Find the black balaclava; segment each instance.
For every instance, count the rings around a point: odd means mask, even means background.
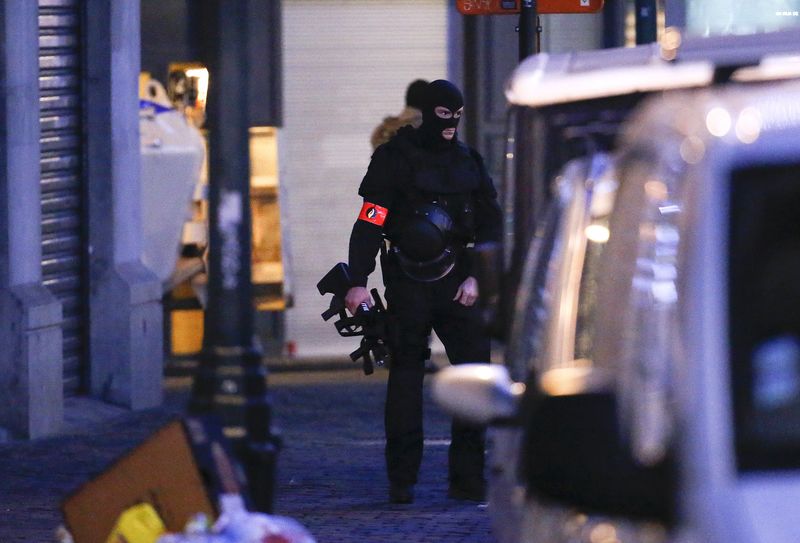
[[[442,136],[442,131],[448,128],[457,128],[460,118],[452,117],[448,119],[442,119],[435,114],[435,107],[442,106],[447,108],[454,113],[463,107],[463,98],[459,89],[449,81],[443,80],[435,80],[427,85],[424,104],[422,110],[423,121],[419,129],[425,147],[436,150],[447,149],[457,141],[457,134],[449,141]]]

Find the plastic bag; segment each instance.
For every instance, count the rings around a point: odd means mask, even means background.
[[[157,543],[316,543],[310,533],[299,523],[291,518],[247,511],[241,496],[233,494],[221,495],[220,503],[221,515],[209,532],[201,533],[167,534],[158,539]]]

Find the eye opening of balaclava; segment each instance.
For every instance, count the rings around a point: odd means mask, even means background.
[[[424,103],[422,110],[423,122],[419,129],[426,146],[436,149],[445,148],[457,141],[457,132],[450,141],[443,136],[443,131],[449,128],[456,129],[460,119],[460,115],[452,115],[447,118],[439,117],[435,111],[438,106],[447,108],[451,113],[455,114],[464,106],[463,97],[459,89],[449,81],[443,80],[435,80],[427,85]]]

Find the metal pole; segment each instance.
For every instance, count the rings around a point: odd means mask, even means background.
[[[666,0],[665,5],[665,25],[668,27],[676,27],[682,29],[686,27],[686,0]]]
[[[636,44],[643,44],[655,42],[657,39],[657,0],[635,0],[635,15],[636,37]]]
[[[199,4],[198,10],[205,37],[202,56],[208,66],[210,78],[206,125],[209,132],[209,253],[208,300],[205,313],[203,349],[193,386],[189,409],[196,414],[213,414],[219,419],[247,475],[255,508],[268,513],[272,509],[277,441],[271,430],[271,406],[267,395],[266,374],[260,350],[254,344],[254,313],[251,282],[251,240],[248,93],[248,47],[247,0],[207,0]]]
[[[623,3],[616,1],[604,3],[602,15],[603,19],[603,48],[610,48],[621,47],[625,45],[625,37],[624,35],[626,7]]]
[[[537,0],[522,0],[520,8],[520,12],[518,29],[519,33],[519,60],[521,61],[531,55],[539,53],[539,20],[537,14]]]

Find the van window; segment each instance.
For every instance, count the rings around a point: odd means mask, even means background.
[[[557,198],[548,204],[542,221],[532,241],[526,256],[515,302],[514,315],[508,347],[505,358],[510,377],[515,381],[522,382],[528,378],[531,364],[541,343],[540,327],[545,316],[544,297],[546,274],[558,231],[558,226],[563,209],[563,202]]]
[[[526,325],[516,342],[526,346],[518,352],[525,357],[527,370],[540,375],[552,369],[592,365],[594,338],[593,314],[596,303],[596,273],[601,254],[609,237],[608,220],[616,191],[616,183],[611,162],[607,155],[598,154],[591,157],[570,162],[558,178],[558,188],[547,214],[548,221],[541,230],[543,237],[535,241],[538,252],[526,268],[522,283],[535,292],[529,295],[520,316]]]
[[[508,118],[503,181],[500,191],[505,214],[504,247],[504,266],[512,272],[507,274],[507,291],[518,293],[520,279],[535,231],[543,222],[554,193],[553,182],[564,170],[569,161],[613,151],[620,128],[630,112],[646,94],[636,93],[628,95],[566,103],[534,108],[519,106],[510,107]]]
[[[750,1],[731,2],[731,0],[686,0],[686,31],[688,35],[699,36],[704,36],[730,34],[753,34],[776,31],[785,28],[800,26],[800,0],[783,0],[778,2]]]
[[[800,164],[751,167],[733,172],[730,203],[728,266],[729,324],[730,356],[737,462],[740,471],[800,468]]]

